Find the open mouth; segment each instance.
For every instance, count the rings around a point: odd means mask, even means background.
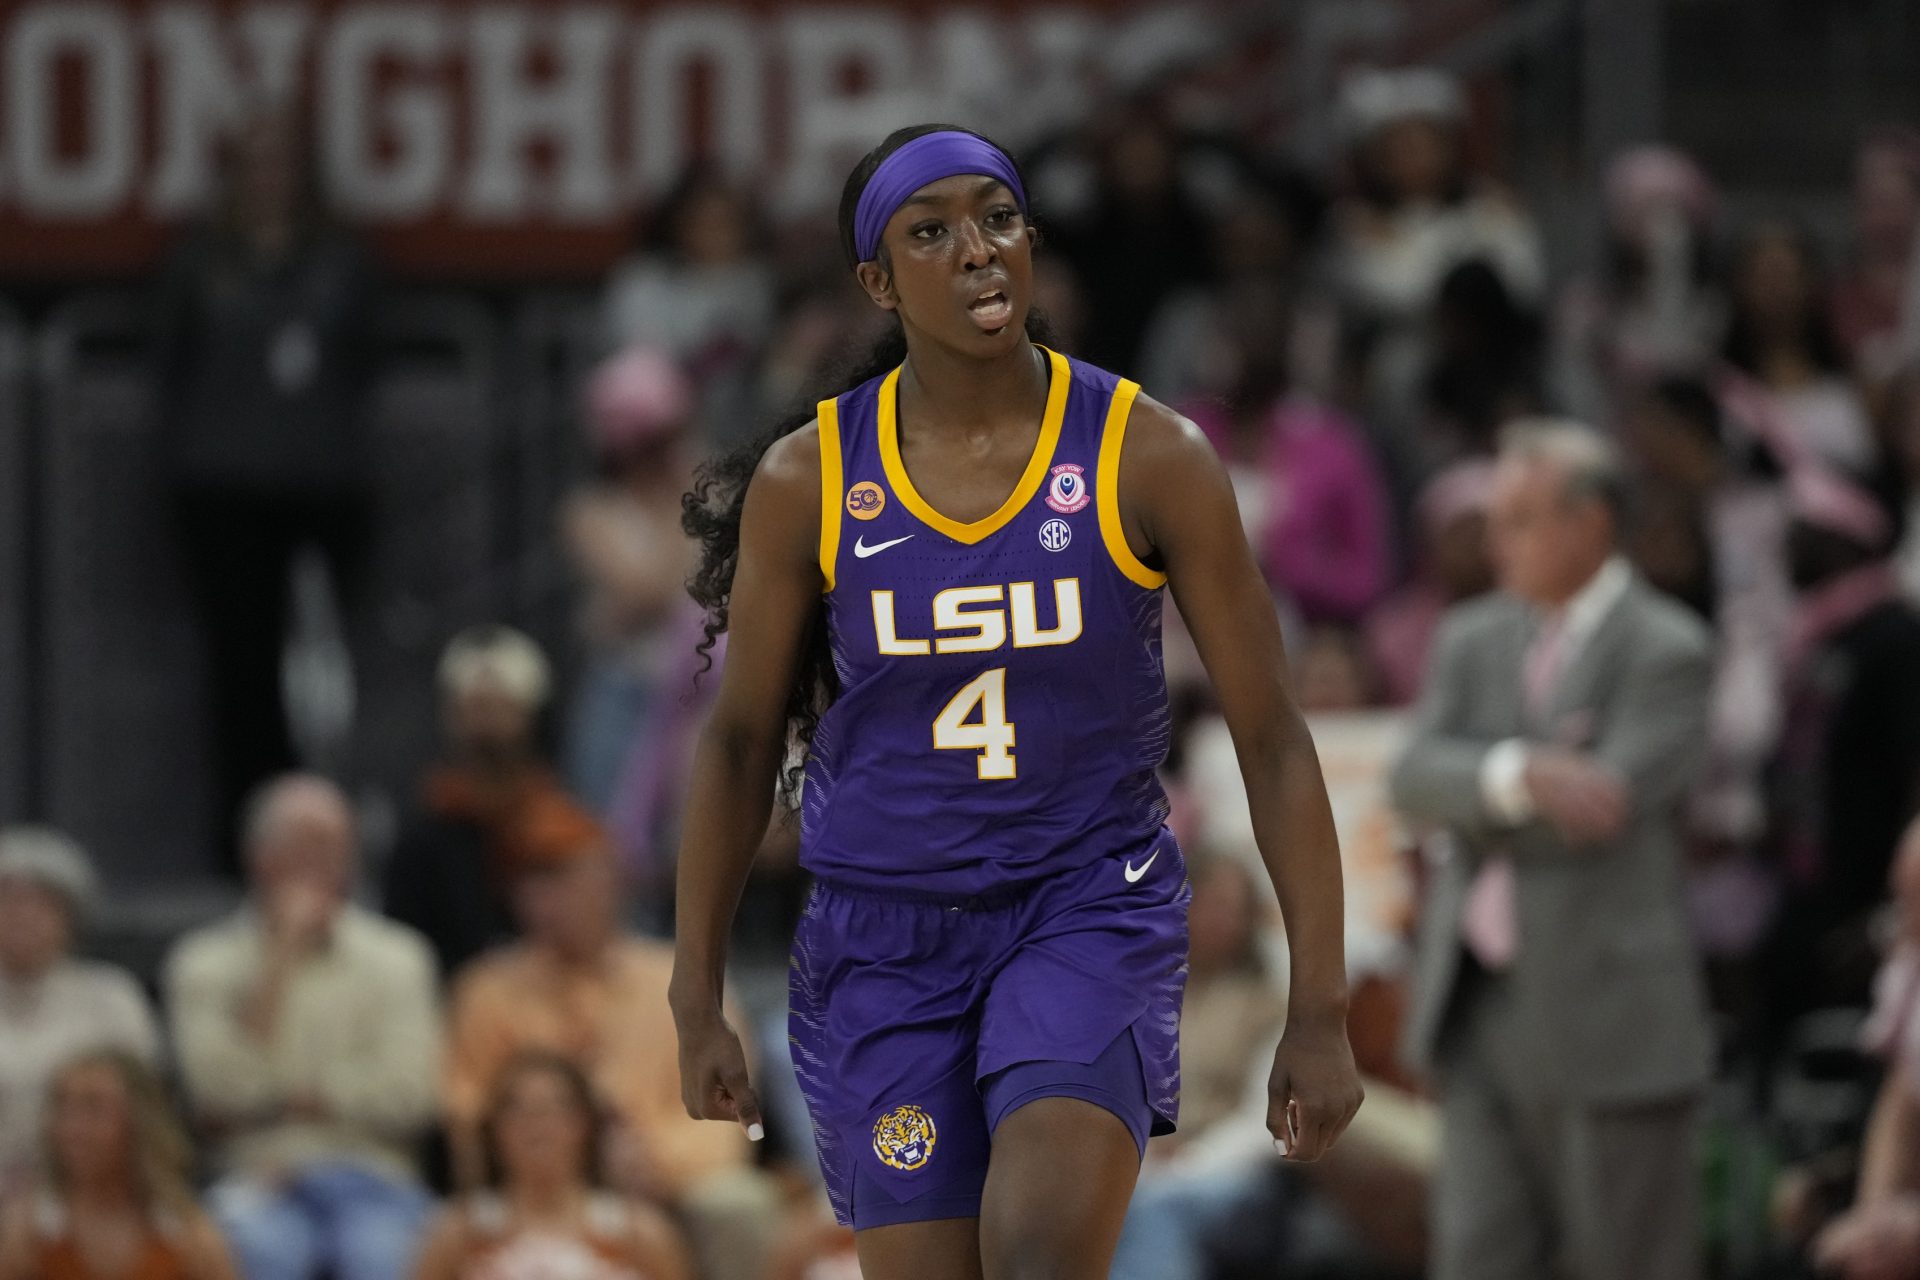
[[[997,332],[1008,324],[1012,315],[1011,301],[1002,290],[996,288],[985,292],[968,304],[968,310],[979,327],[989,333]]]

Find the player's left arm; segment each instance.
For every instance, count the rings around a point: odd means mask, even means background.
[[[1242,769],[1257,843],[1281,904],[1291,959],[1288,1019],[1271,1079],[1268,1124],[1285,1153],[1297,1160],[1315,1160],[1340,1136],[1364,1096],[1345,1031],[1348,997],[1344,963],[1343,895],[1337,838],[1317,753],[1288,685],[1287,666],[1274,603],[1246,540],[1228,475],[1195,425],[1142,394],[1131,411],[1118,476],[1121,521],[1134,554],[1150,564],[1158,560],[1216,691]]]

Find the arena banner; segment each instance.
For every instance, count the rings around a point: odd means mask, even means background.
[[[0,274],[46,276],[123,274],[150,265],[174,226],[207,204],[215,183],[218,140],[250,102],[283,98],[301,104],[320,184],[339,213],[372,231],[395,267],[418,274],[517,277],[581,276],[604,268],[629,240],[635,213],[699,156],[751,181],[778,217],[827,208],[850,161],[888,127],[928,117],[980,122],[1022,143],[1083,118],[1089,104],[1176,65],[1199,91],[1226,95],[1257,128],[1330,85],[1330,69],[1357,56],[1400,58],[1442,47],[1496,3],[1452,5],[1438,28],[1415,0],[1285,4],[963,1],[954,5],[888,4],[575,2],[564,0],[0,0]]]

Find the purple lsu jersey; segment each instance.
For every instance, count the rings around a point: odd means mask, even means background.
[[[818,725],[808,766],[802,814],[802,863],[817,876],[846,887],[964,897],[1003,891],[1144,846],[1158,837],[1168,806],[1156,775],[1171,740],[1161,647],[1162,575],[1132,554],[1120,523],[1116,483],[1121,447],[1137,384],[1047,350],[1052,379],[1037,446],[1014,490],[998,510],[972,524],[952,520],[919,497],[901,459],[898,431],[898,369],[819,405],[823,501],[820,545],[831,649],[841,691]]]

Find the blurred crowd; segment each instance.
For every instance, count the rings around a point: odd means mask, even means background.
[[[1288,633],[1296,695],[1317,724],[1367,715],[1401,727],[1396,846],[1433,919],[1499,888],[1446,868],[1506,865],[1519,886],[1520,950],[1440,925],[1448,987],[1410,937],[1355,962],[1353,1033],[1370,1099],[1337,1153],[1311,1170],[1282,1166],[1264,1135],[1264,1072],[1285,1013],[1284,949],[1247,840],[1217,835],[1203,743],[1219,726],[1200,664],[1171,621],[1167,669],[1182,730],[1167,771],[1194,878],[1182,1131],[1151,1149],[1114,1273],[1131,1278],[1422,1275],[1434,1235],[1435,1178],[1474,1123],[1468,1083],[1491,1118],[1511,1101],[1500,1055],[1542,1033],[1518,995],[1534,957],[1575,947],[1573,918],[1661,962],[1642,1005],[1570,993],[1552,1033],[1649,1050],[1671,1012],[1701,1070],[1673,1068],[1632,1100],[1687,1103],[1663,1150],[1693,1189],[1685,1231],[1716,1276],[1920,1277],[1920,626],[1920,131],[1891,127],[1859,140],[1845,241],[1825,243],[1791,220],[1732,220],[1712,174],[1683,152],[1650,144],[1611,158],[1600,194],[1600,239],[1581,263],[1550,263],[1525,204],[1475,163],[1462,87],[1438,70],[1357,73],[1341,89],[1339,157],[1315,171],[1182,120],[1148,92],[1022,154],[1042,233],[1038,300],[1066,352],[1135,377],[1214,440]],[[378,846],[289,722],[281,674],[294,556],[317,547],[350,609],[370,539],[363,425],[378,274],[353,230],[326,216],[290,118],[263,110],[228,148],[225,204],[181,241],[155,289],[168,480],[210,650],[220,792],[246,905],[177,941],[153,984],[80,955],[96,885],[83,850],[39,826],[0,832],[0,1277],[838,1280],[858,1273],[818,1190],[806,1120],[784,1057],[784,946],[805,887],[790,825],[770,831],[741,911],[734,1019],[754,1043],[771,1119],[766,1143],[683,1115],[667,993],[678,804],[704,689],[680,504],[698,464],[818,392],[881,322],[844,278],[830,224],[772,225],[750,180],[696,166],[658,206],[604,286],[593,370],[577,391],[590,466],[552,519],[579,601],[573,651],[550,654],[506,620],[449,636],[438,672],[443,737]],[[1664,687],[1590,635],[1586,698],[1630,712],[1653,744],[1611,773],[1576,724],[1503,781],[1491,759],[1450,775],[1446,749],[1508,736],[1487,714],[1491,658],[1445,640],[1500,600],[1580,601],[1609,586],[1646,595],[1686,675]],[[1570,846],[1632,828],[1649,851],[1633,893],[1581,889],[1561,926],[1528,929],[1541,872],[1522,855],[1473,853],[1493,814]],[[1536,1212],[1574,1236],[1621,1208],[1573,1179]],[[1431,1013],[1441,1048],[1399,1052]],[[1531,580],[1515,547],[1545,545]]]

